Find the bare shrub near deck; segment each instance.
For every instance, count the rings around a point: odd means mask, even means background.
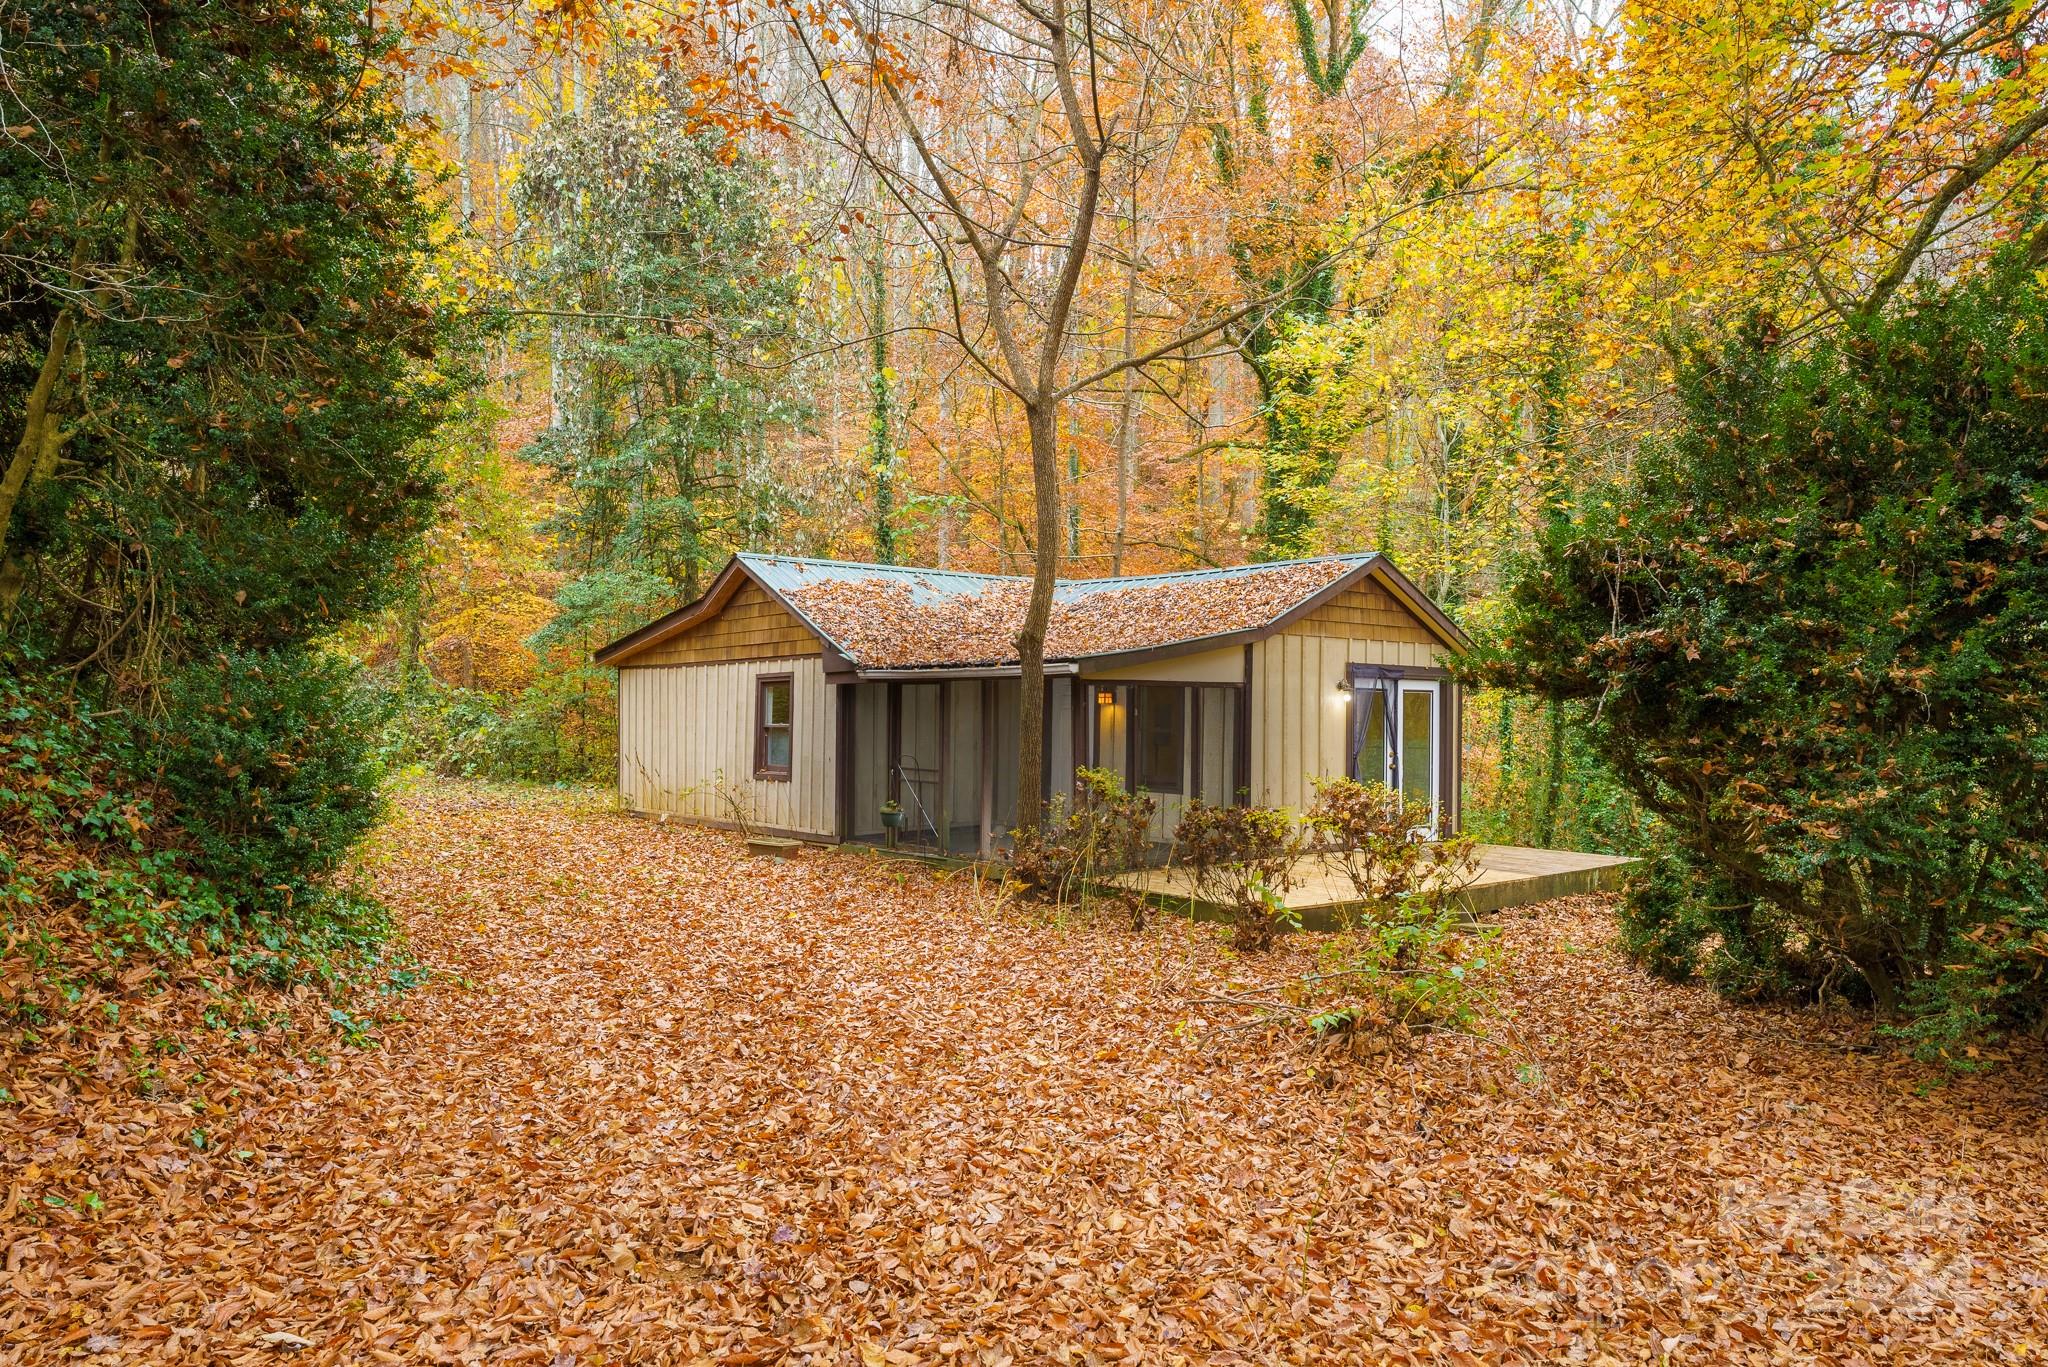
[[[1473,925],[1453,905],[1411,895],[1384,918],[1333,937],[1319,948],[1317,970],[1300,978],[1298,1012],[1319,1037],[1349,1036],[1352,1052],[1374,1052],[1386,1044],[1405,1044],[1416,1035],[1435,1032],[1474,1033],[1495,994],[1495,971],[1503,958],[1499,927]]]
[[[1456,906],[1415,896],[1389,907],[1384,915],[1325,939],[1317,948],[1314,968],[1270,982],[1237,985],[1195,998],[1198,1004],[1248,1012],[1244,1027],[1280,1026],[1307,1034],[1314,1042],[1356,1057],[1403,1051],[1428,1034],[1484,1035],[1484,1017],[1500,990],[1497,971],[1505,958],[1501,928],[1472,922]]]
[[[1114,771],[1084,767],[1077,771],[1077,794],[1071,803],[1055,796],[1036,828],[1013,830],[1009,875],[1036,898],[1062,906],[1086,901],[1091,885],[1098,885],[1143,865],[1149,842],[1148,828],[1158,804],[1149,795],[1128,793]],[[1144,929],[1146,903],[1133,893],[1126,898],[1135,929]]]
[[[1297,882],[1296,865],[1306,846],[1288,813],[1274,808],[1209,804],[1196,799],[1189,802],[1175,832],[1175,858],[1187,868],[1199,898],[1228,909],[1236,927],[1232,945],[1243,950],[1268,950],[1284,929],[1299,927],[1299,917],[1285,906],[1285,892]]]
[[[1368,784],[1341,777],[1314,781],[1315,799],[1304,819],[1317,854],[1344,873],[1360,903],[1379,911],[1419,902],[1433,910],[1447,907],[1470,883],[1477,872],[1474,840],[1462,835],[1443,840],[1427,840],[1417,834],[1429,826],[1433,817],[1428,804],[1407,802],[1402,794],[1378,783]]]

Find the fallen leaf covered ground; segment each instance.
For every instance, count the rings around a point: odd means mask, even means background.
[[[175,991],[61,1047],[7,1053],[0,1147],[7,1163],[0,1354],[14,1361],[955,1363],[1500,1361],[1881,1362],[2039,1360],[2048,1331],[2048,1136],[2038,1055],[1934,1092],[1851,1021],[1729,1005],[1647,980],[1613,951],[1608,906],[1577,898],[1505,915],[1512,970],[1488,1039],[1427,1039],[1415,1050],[1343,1063],[1190,1002],[1217,986],[1298,968],[1306,941],[1260,961],[1231,959],[1214,928],[1166,919],[1142,934],[1113,917],[1062,922],[996,902],[966,878],[847,852],[751,859],[732,835],[631,819],[560,799],[440,785],[408,795],[370,864],[433,979],[403,997],[377,1045],[308,1052],[305,999],[285,1000],[270,1032],[209,1031]],[[178,1025],[194,1032],[188,1052],[158,1057],[138,1044]]]

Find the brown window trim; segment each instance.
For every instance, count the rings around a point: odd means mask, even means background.
[[[753,775],[757,780],[790,781],[794,757],[794,675],[790,673],[756,675],[754,733],[754,756]],[[767,744],[770,727],[767,721],[766,700],[768,687],[779,682],[789,687],[789,717],[782,725],[790,740],[790,764],[772,765],[767,762]]]

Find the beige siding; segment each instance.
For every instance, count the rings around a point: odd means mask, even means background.
[[[836,839],[837,748],[834,689],[825,682],[821,660],[812,657],[675,666],[628,665],[620,670],[620,792],[628,809],[716,821],[730,821],[735,800],[753,826]],[[753,776],[757,679],[772,674],[790,674],[793,681],[792,770],[788,780],[757,779]]]
[[[1160,660],[1150,663],[1114,669],[1091,669],[1084,664],[1082,674],[1085,679],[1108,681],[1135,680],[1150,682],[1221,683],[1240,683],[1243,676],[1243,647],[1239,645]]]
[[[1256,803],[1302,810],[1313,799],[1312,778],[1343,773],[1348,747],[1347,697],[1337,688],[1348,663],[1423,666],[1440,663],[1441,649],[1410,643],[1309,636],[1290,632],[1271,637],[1254,645],[1252,704],[1251,786]]]
[[[1347,697],[1337,688],[1349,663],[1423,667],[1441,664],[1448,651],[1412,614],[1378,586],[1369,583],[1352,590],[1253,647],[1251,786],[1255,803],[1303,811],[1313,799],[1312,779],[1343,773],[1347,756],[1349,719]],[[1455,793],[1456,774],[1446,776],[1448,792]]]

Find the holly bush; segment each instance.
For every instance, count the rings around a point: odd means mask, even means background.
[[[1693,348],[1680,372],[1683,419],[1672,437],[1643,447],[1631,473],[1592,486],[1549,522],[1515,576],[1504,630],[1479,663],[1489,682],[1594,704],[1588,735],[1600,756],[1659,821],[1667,849],[1628,900],[1625,937],[1652,967],[1675,977],[1701,972],[1731,994],[1784,997],[1839,991],[1866,1001],[1929,1054],[1956,1059],[1976,1036],[2041,1020],[2048,997],[2048,495],[2048,326],[2039,279],[2016,261],[1973,280],[1920,294],[1811,343],[1758,318],[1720,345]]]

